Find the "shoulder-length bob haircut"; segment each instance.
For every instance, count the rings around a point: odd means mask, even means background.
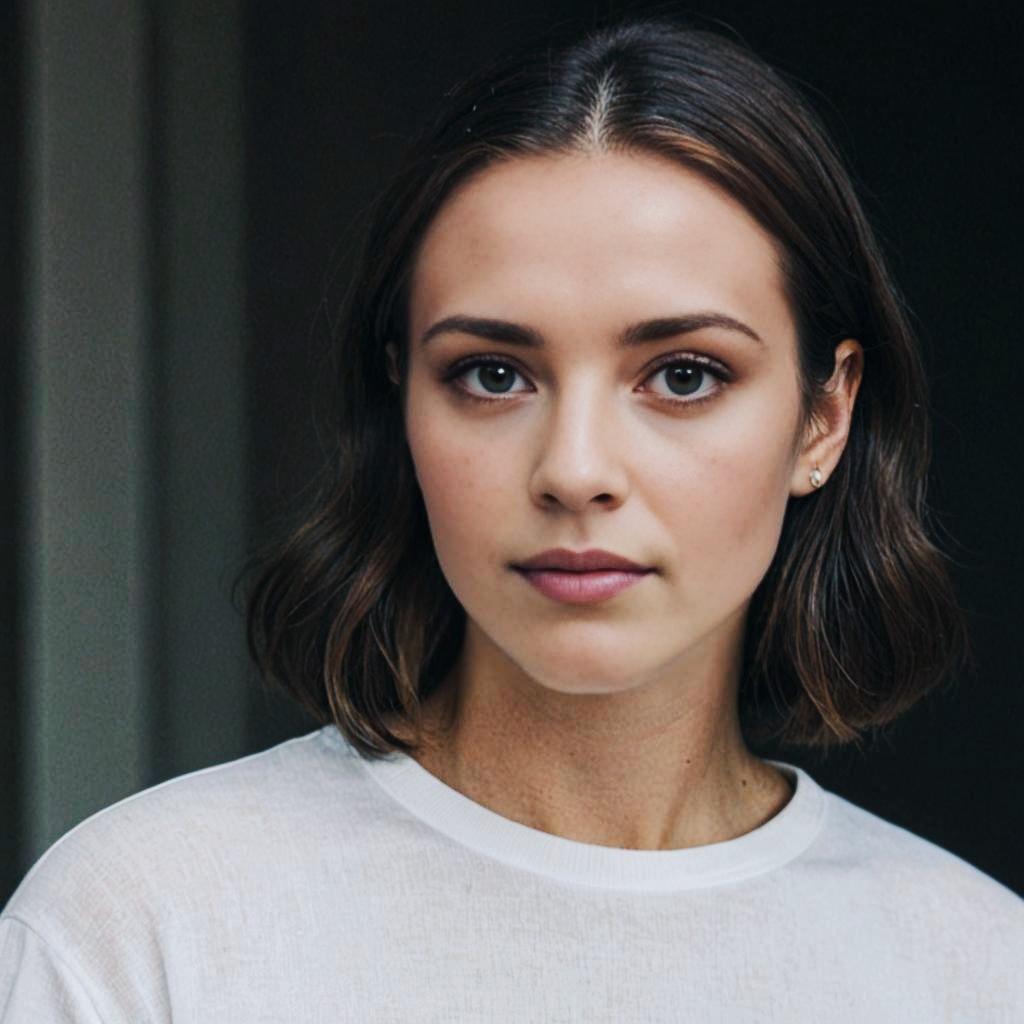
[[[448,92],[435,116],[410,143],[397,171],[374,201],[332,342],[336,412],[330,455],[312,508],[294,531],[254,559],[258,572],[247,597],[247,639],[264,680],[282,687],[322,724],[333,722],[364,757],[419,749],[394,731],[423,738],[422,700],[439,685],[460,651],[466,616],[439,569],[404,433],[402,412],[407,370],[407,285],[414,256],[430,222],[455,188],[494,163],[523,156],[620,151],[666,155],[731,194],[777,241],[797,333],[799,380],[805,426],[834,368],[834,346],[852,336],[864,349],[863,375],[843,456],[823,488],[789,501],[775,558],[751,598],[743,654],[738,714],[747,739],[825,748],[862,739],[861,731],[891,722],[970,658],[966,623],[941,551],[930,538],[925,493],[931,446],[926,376],[911,321],[844,165],[819,118],[794,84],[736,40],[657,14],[604,21],[568,37],[550,33],[502,56]],[[389,341],[398,349],[396,378],[386,359]]]

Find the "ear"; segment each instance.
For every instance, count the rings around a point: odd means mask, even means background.
[[[802,496],[818,489],[811,483],[810,474],[817,466],[821,475],[821,487],[825,484],[838,462],[846,445],[855,401],[863,373],[863,348],[855,339],[845,339],[835,348],[835,368],[812,419],[797,460],[791,482],[791,495]]]

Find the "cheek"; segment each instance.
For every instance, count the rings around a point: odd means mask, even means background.
[[[489,445],[482,445],[469,426],[445,415],[443,408],[424,409],[422,416],[411,404],[407,417],[407,438],[439,562],[449,578],[459,575],[459,565],[479,562],[481,557],[490,558],[489,545],[494,542],[494,525],[508,516],[511,498],[508,492],[511,478],[507,462]]]
[[[770,423],[765,416],[731,417],[728,432],[710,432],[688,450],[685,467],[669,492],[663,491],[663,520],[673,532],[677,553],[677,567],[684,580],[700,581],[694,599],[719,594],[726,602],[751,593],[767,571],[776,551],[789,492],[791,459],[784,417],[779,413]]]

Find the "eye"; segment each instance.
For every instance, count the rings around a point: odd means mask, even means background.
[[[652,392],[658,400],[676,406],[693,405],[716,397],[731,376],[724,366],[707,357],[694,354],[683,355],[673,354],[662,360],[645,379],[649,381],[662,375],[667,391]],[[443,379],[460,397],[491,404],[505,400],[499,396],[527,392],[511,390],[514,378],[524,376],[510,361],[491,356],[478,356],[457,362],[446,371]],[[476,382],[485,389],[483,393],[471,391],[461,381],[475,370],[481,371],[476,375]],[[712,378],[716,383],[711,388],[700,387]]]
[[[672,355],[657,365],[648,380],[660,377],[663,373],[668,390],[667,394],[657,393],[657,397],[662,398],[674,404],[694,404],[716,397],[723,389],[730,376],[723,366],[706,357],[692,354],[686,356]],[[701,389],[701,385],[710,380],[717,382],[709,389]]]
[[[443,379],[452,386],[460,396],[487,402],[502,399],[485,397],[488,395],[515,394],[509,390],[514,376],[522,376],[519,371],[509,362],[492,357],[476,357],[457,363],[447,370]],[[486,391],[484,395],[469,391],[458,382],[469,375],[471,370],[481,369],[477,379],[486,388],[494,387],[494,391]]]

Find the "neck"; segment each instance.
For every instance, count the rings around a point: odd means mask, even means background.
[[[754,756],[744,745],[735,709],[734,688],[676,684],[670,688],[652,686],[612,693],[564,693],[522,679],[497,683],[493,672],[473,671],[464,659],[424,705],[424,729],[416,760],[447,785],[500,815],[545,832],[586,843],[632,849],[674,849],[725,841],[755,829],[780,811],[793,793],[783,774]]]

